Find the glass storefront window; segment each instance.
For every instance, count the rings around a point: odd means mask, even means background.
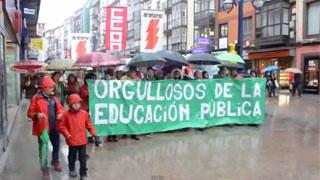
[[[17,89],[18,91],[17,83],[15,82],[19,82],[17,80],[17,74],[12,71],[10,71],[8,68],[6,74],[7,74],[7,102],[8,106],[15,105],[17,105],[17,98],[18,94]],[[16,51],[17,50],[13,47],[10,47],[6,49],[6,67],[9,68],[12,65],[10,64],[14,64],[17,58],[15,57]]]
[[[304,87],[304,92],[316,94],[319,94],[319,77],[320,65],[319,60],[320,62],[320,56],[312,56],[308,57],[305,57],[304,62],[304,83],[303,81]]]
[[[6,94],[5,75],[5,67],[4,48],[4,38],[2,34],[0,34],[0,137],[3,136],[4,132],[4,125],[7,119],[6,113],[7,115],[6,108]]]
[[[308,14],[307,15],[307,35],[316,35],[320,34],[320,22],[319,18],[320,14],[320,1],[314,1],[316,2],[309,3],[307,7]]]

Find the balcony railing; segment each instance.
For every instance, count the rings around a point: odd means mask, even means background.
[[[167,35],[172,34],[172,28],[171,24],[165,23],[164,24],[164,33]]]

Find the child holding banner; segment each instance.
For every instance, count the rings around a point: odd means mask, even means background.
[[[72,94],[68,97],[67,102],[69,106],[69,110],[63,114],[61,121],[58,124],[58,128],[60,132],[65,136],[66,142],[69,146],[68,163],[69,169],[69,173],[70,177],[76,177],[77,175],[75,168],[75,163],[78,154],[80,164],[80,173],[81,179],[85,179],[87,176],[87,170],[86,159],[87,161],[86,149],[87,139],[86,130],[88,130],[93,137],[96,137],[96,132],[94,127],[90,119],[89,113],[81,108],[81,100],[82,100],[78,94]]]

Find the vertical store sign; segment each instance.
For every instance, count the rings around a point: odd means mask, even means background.
[[[117,50],[124,50],[126,49],[127,29],[127,7],[116,7],[108,6],[106,10],[106,29],[105,42],[105,46],[106,50],[112,50],[110,51]]]
[[[144,10],[142,11],[141,12],[141,34],[140,51],[143,52],[154,52],[158,51],[162,49],[163,35],[163,27],[164,13],[163,11],[153,10]]]

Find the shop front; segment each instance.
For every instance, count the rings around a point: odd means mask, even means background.
[[[253,51],[248,53],[248,61],[252,61],[253,66],[260,76],[265,76],[262,72],[262,70],[268,66],[278,66],[281,70],[276,74],[278,78],[279,82],[281,88],[289,88],[289,74],[283,71],[287,68],[289,68],[293,66],[294,62],[294,58],[295,52],[293,48],[289,48],[287,49],[281,49],[265,50]]]
[[[19,98],[18,93],[19,88],[19,84],[18,75],[10,71],[10,65],[17,61],[19,53],[18,35],[19,27],[14,25],[19,25],[20,20],[20,16],[14,16],[19,15],[20,11],[15,8],[16,1],[12,0],[9,0],[4,3],[0,3],[0,149],[1,147],[0,156],[0,173],[3,168],[3,164],[2,164],[4,156],[2,155],[7,152],[7,149],[10,137],[11,128],[13,124],[15,114],[17,110]]]
[[[320,77],[319,72],[320,74],[320,44],[305,44],[298,47],[297,48],[296,55],[297,59],[296,64],[297,68],[301,69],[303,73],[302,75],[303,77],[303,92],[305,93],[316,94],[320,94],[320,87],[319,83]]]
[[[303,71],[304,75],[303,82],[303,89],[305,93],[318,94],[319,94],[319,81],[320,63],[320,55],[316,56],[305,56],[304,59],[304,67]]]
[[[315,43],[313,44],[301,44],[297,47],[296,54],[296,59],[297,57],[296,63],[296,67],[302,70],[303,84],[303,92],[305,93],[316,94],[320,94],[320,84],[319,86],[320,77],[319,72],[320,74],[320,45],[319,43]]]

